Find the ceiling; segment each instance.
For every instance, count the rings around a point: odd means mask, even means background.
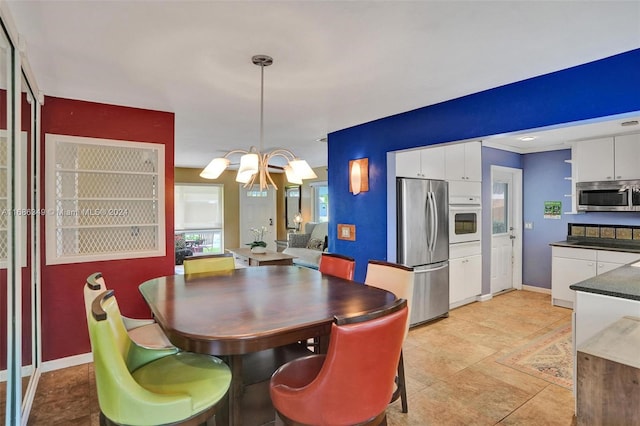
[[[275,64],[265,69],[264,149],[287,147],[314,166],[326,165],[326,143],[316,141],[336,130],[620,53],[640,47],[640,1],[279,1],[28,1],[7,1],[26,46],[28,57],[41,90],[47,95],[175,112],[175,166],[201,167],[224,151],[259,145],[260,69],[250,62],[254,53],[273,56]],[[559,136],[549,133],[533,141],[533,147],[513,147],[526,151],[580,137],[564,129]],[[509,134],[491,139],[517,145]],[[605,130],[588,129],[596,134]]]

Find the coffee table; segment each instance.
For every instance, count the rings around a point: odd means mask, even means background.
[[[252,253],[249,248],[236,248],[227,250],[233,254],[237,263],[247,266],[283,265],[293,265],[294,256],[272,251],[267,251],[263,254],[256,253]]]

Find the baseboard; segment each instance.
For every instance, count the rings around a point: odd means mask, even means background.
[[[450,303],[449,309],[451,310],[477,301],[477,297],[474,296],[451,304]]]
[[[92,352],[89,353],[81,354],[49,361],[46,361],[41,364],[42,372],[47,372],[84,364],[93,362]]]
[[[522,290],[535,292],[547,294],[551,294],[551,289],[543,288],[535,286],[527,285],[522,285]]]
[[[486,294],[478,296],[477,300],[481,302],[484,302],[492,299],[493,297],[493,295],[491,294]]]
[[[31,376],[34,370],[32,365],[27,365],[29,366],[23,366],[21,369],[21,377],[26,377]],[[7,370],[5,369],[0,371],[0,382],[6,382],[7,380]]]

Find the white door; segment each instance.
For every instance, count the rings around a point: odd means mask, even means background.
[[[262,192],[257,188],[253,189],[245,188],[240,184],[240,200],[239,204],[240,216],[240,237],[239,239],[241,247],[247,247],[246,244],[251,243],[254,239],[254,235],[251,229],[260,229],[265,226],[266,230],[263,236],[263,240],[267,243],[267,250],[277,251],[275,242],[277,226],[276,217],[276,192],[273,188]]]
[[[491,221],[492,225],[491,246],[491,293],[495,293],[512,288],[521,288],[521,174],[522,170],[502,167],[492,166],[491,171],[491,185],[492,189],[491,202]]]

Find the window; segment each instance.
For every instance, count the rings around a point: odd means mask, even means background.
[[[509,226],[508,221],[508,184],[505,182],[493,182],[492,201],[492,210],[493,234],[501,234],[506,233]]]
[[[164,145],[47,134],[45,138],[46,144],[46,215],[47,233],[46,238],[47,264],[56,264],[157,256],[165,256]]]
[[[312,189],[313,197],[313,221],[318,222],[329,222],[329,198],[328,187],[327,182],[317,182],[310,185]]]
[[[223,205],[223,185],[193,184],[175,184],[175,227],[176,249],[188,249],[194,254],[206,254],[223,253],[224,210]]]

